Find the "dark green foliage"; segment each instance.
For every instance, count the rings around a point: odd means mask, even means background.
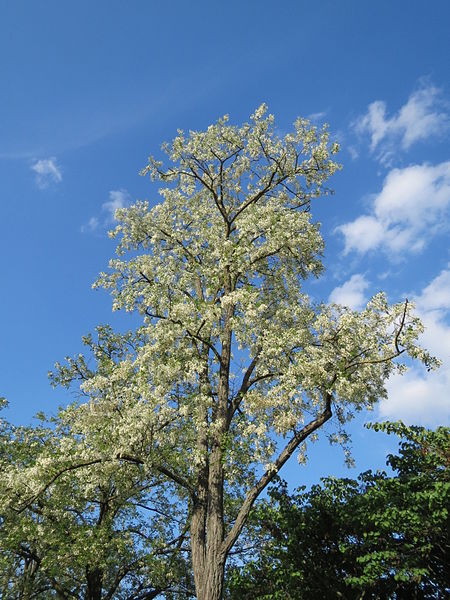
[[[269,492],[269,499],[258,506],[253,513],[251,542],[255,547],[253,559],[242,567],[236,565],[229,569],[227,598],[231,600],[257,599],[290,600],[341,598],[350,599],[417,599],[450,597],[450,551],[448,533],[450,486],[448,469],[450,456],[449,429],[441,427],[434,431],[419,427],[407,427],[400,422],[369,425],[373,429],[401,436],[399,455],[388,455],[387,463],[394,471],[394,476],[369,471],[360,475],[358,480],[327,478],[307,492],[302,487],[289,496],[285,484],[279,481]]]

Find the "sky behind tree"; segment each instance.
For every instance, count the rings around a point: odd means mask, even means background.
[[[138,173],[151,153],[157,155],[162,142],[174,138],[178,129],[203,129],[226,113],[232,123],[241,124],[264,101],[284,132],[300,114],[321,126],[325,121],[342,148],[339,159],[344,169],[329,182],[336,194],[316,201],[312,207],[313,218],[320,221],[325,242],[325,276],[306,287],[315,300],[332,300],[360,309],[380,288],[387,291],[390,302],[412,299],[427,328],[422,343],[444,361],[439,373],[429,373],[415,366],[402,378],[395,377],[388,383],[389,394],[372,415],[361,415],[352,426],[357,471],[382,464],[391,441],[360,427],[364,421],[390,418],[430,426],[449,423],[450,349],[450,260],[449,251],[450,159],[449,155],[450,111],[448,26],[450,6],[443,0],[427,5],[417,1],[362,3],[355,1],[215,2],[82,1],[71,3],[49,0],[39,4],[20,0],[0,6],[0,193],[2,309],[0,315],[1,394],[9,399],[8,417],[15,422],[28,422],[37,411],[53,412],[73,398],[62,390],[52,391],[46,378],[55,361],[81,351],[81,336],[103,322],[125,330],[138,322],[134,316],[111,313],[111,299],[103,292],[91,290],[91,283],[114,255],[114,244],[106,234],[114,225],[114,210],[140,199],[159,202],[157,189]],[[326,441],[310,452],[308,473],[294,464],[286,471],[293,482],[317,481],[319,475],[342,474],[343,454],[336,450],[330,460]]]

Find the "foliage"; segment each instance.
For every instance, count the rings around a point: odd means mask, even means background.
[[[448,538],[450,487],[448,468],[450,457],[449,429],[441,427],[434,431],[418,427],[408,427],[400,423],[383,423],[369,426],[376,430],[396,434],[402,437],[399,455],[389,455],[386,464],[396,472],[392,477],[383,472],[365,472],[357,480],[327,478],[307,492],[302,487],[290,496],[283,482],[270,489],[268,498],[253,512],[251,521],[254,527],[255,558],[242,567],[236,566],[229,571],[227,599],[259,598],[263,599],[356,598],[443,598],[450,593],[450,543]]]
[[[172,143],[163,146],[170,166],[151,157],[143,172],[161,183],[162,202],[151,207],[146,201],[116,212],[117,226],[111,236],[118,239],[118,258],[110,262],[110,271],[101,274],[95,286],[111,290],[114,310],[137,311],[143,322],[133,334],[120,335],[101,327],[97,344],[89,337],[85,340],[98,363],[92,371],[84,355],[69,358],[64,365],[57,365],[52,381],[68,386],[80,386],[87,402],[70,406],[60,415],[65,433],[47,447],[58,446],[55,457],[45,450],[27,468],[6,467],[6,480],[27,511],[40,498],[73,477],[80,484],[91,471],[107,487],[112,479],[116,487],[132,494],[136,476],[141,486],[155,491],[157,503],[170,498],[175,515],[185,515],[177,535],[189,529],[192,563],[198,600],[221,599],[225,561],[240,535],[254,501],[303,442],[334,416],[340,440],[345,440],[344,426],[356,411],[371,407],[386,394],[384,383],[393,371],[405,369],[400,359],[410,356],[433,368],[438,363],[416,344],[422,327],[408,302],[390,305],[382,292],[371,299],[362,313],[337,305],[314,304],[304,291],[304,279],[321,274],[323,240],[310,212],[311,201],[328,192],[325,182],[340,166],[333,160],[339,145],[330,142],[326,127],[320,131],[301,118],[295,122],[293,132],[280,137],[263,104],[242,127],[230,125],[226,116],[202,132],[179,133]]]
[[[39,598],[102,600],[149,600],[165,592],[168,599],[175,590],[179,599],[191,587],[189,566],[185,559],[183,524],[186,516],[178,514],[170,501],[170,491],[164,481],[142,477],[141,467],[128,462],[104,464],[103,460],[91,458],[73,469],[73,456],[79,454],[82,447],[92,442],[78,432],[80,409],[71,406],[49,422],[43,421],[36,427],[12,427],[2,420],[2,434],[0,442],[0,462],[4,475],[0,481],[0,588],[9,600]],[[103,428],[99,422],[98,433]]]

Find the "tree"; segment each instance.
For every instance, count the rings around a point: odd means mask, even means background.
[[[239,600],[249,598],[298,600],[316,598],[430,599],[446,597],[450,592],[450,545],[448,535],[448,510],[450,498],[450,483],[448,469],[450,454],[449,428],[440,427],[434,431],[419,427],[408,427],[400,423],[384,423],[371,426],[376,430],[396,434],[401,437],[400,454],[387,456],[387,464],[396,473],[390,477],[384,472],[365,472],[357,480],[327,478],[307,492],[302,487],[290,496],[284,483],[279,481],[269,492],[269,500],[262,502],[252,514],[251,521],[255,528],[253,532],[253,558],[242,567],[236,566],[229,571],[227,598]]]
[[[70,600],[152,600],[164,592],[169,599],[175,592],[178,598],[191,598],[190,568],[183,545],[186,535],[179,523],[185,523],[186,515],[178,513],[171,503],[167,484],[156,477],[143,477],[139,466],[130,462],[109,464],[92,456],[92,447],[101,448],[102,436],[108,435],[108,424],[103,414],[101,422],[85,405],[78,406],[73,404],[48,422],[40,414],[41,424],[33,427],[14,427],[1,419],[0,447],[0,588],[9,600],[51,599]],[[94,371],[78,363],[79,375],[87,380],[94,375],[106,374],[124,352],[118,348],[117,341],[133,344],[132,336],[114,336],[109,328],[98,328],[98,342],[89,337],[84,339],[97,357],[97,367]],[[69,367],[57,373],[61,383],[70,371]],[[90,454],[89,460],[74,462],[73,457]],[[86,417],[92,421],[88,436],[85,423]]]
[[[98,373],[81,382],[90,399],[88,407],[79,407],[84,438],[92,440],[75,449],[70,459],[73,469],[94,459],[98,469],[128,463],[138,466],[143,477],[162,478],[172,491],[172,497],[186,507],[196,593],[199,600],[217,600],[222,597],[225,562],[240,534],[255,500],[304,441],[335,415],[339,428],[357,411],[373,405],[385,392],[384,381],[398,366],[393,361],[406,354],[435,367],[433,359],[415,343],[421,327],[408,302],[389,306],[383,293],[375,296],[361,313],[336,305],[312,304],[303,289],[303,280],[321,274],[323,241],[310,213],[311,201],[328,191],[324,183],[340,166],[332,159],[339,146],[330,143],[326,128],[320,131],[301,118],[296,121],[293,132],[279,138],[263,104],[251,117],[251,122],[239,127],[230,125],[226,116],[202,132],[179,133],[170,145],[162,146],[170,161],[169,167],[151,157],[142,173],[163,184],[161,203],[150,208],[146,201],[115,212],[119,224],[111,236],[119,239],[117,259],[111,261],[109,273],[102,273],[95,286],[111,290],[114,310],[136,311],[143,317],[134,351],[111,366],[110,374]],[[63,369],[66,384],[77,383],[84,368],[84,357],[76,357]]]

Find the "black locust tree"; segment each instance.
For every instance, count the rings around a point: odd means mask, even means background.
[[[264,104],[253,114],[249,123],[233,127],[226,116],[202,132],[179,133],[172,143],[163,146],[169,164],[151,158],[142,173],[161,183],[162,201],[152,206],[143,201],[116,212],[117,226],[111,236],[118,239],[118,258],[111,261],[109,272],[101,274],[95,285],[111,291],[115,310],[135,311],[142,317],[136,354],[114,364],[109,374],[95,374],[81,385],[91,399],[77,426],[87,434],[103,418],[109,432],[99,444],[84,444],[72,457],[73,463],[98,459],[97,469],[129,462],[151,477],[162,477],[171,486],[173,500],[185,505],[197,599],[218,600],[223,596],[224,567],[248,517],[252,505],[290,457],[334,415],[339,430],[355,412],[372,406],[386,394],[384,382],[395,369],[404,369],[397,359],[408,355],[433,366],[433,359],[415,343],[422,328],[407,302],[389,305],[384,294],[375,295],[360,313],[338,305],[313,304],[304,290],[303,282],[322,273],[323,240],[310,212],[311,201],[328,192],[325,182],[340,166],[333,160],[339,146],[330,142],[326,129],[318,130],[303,119],[296,120],[292,133],[280,137]],[[68,367],[76,381],[78,357]]]

